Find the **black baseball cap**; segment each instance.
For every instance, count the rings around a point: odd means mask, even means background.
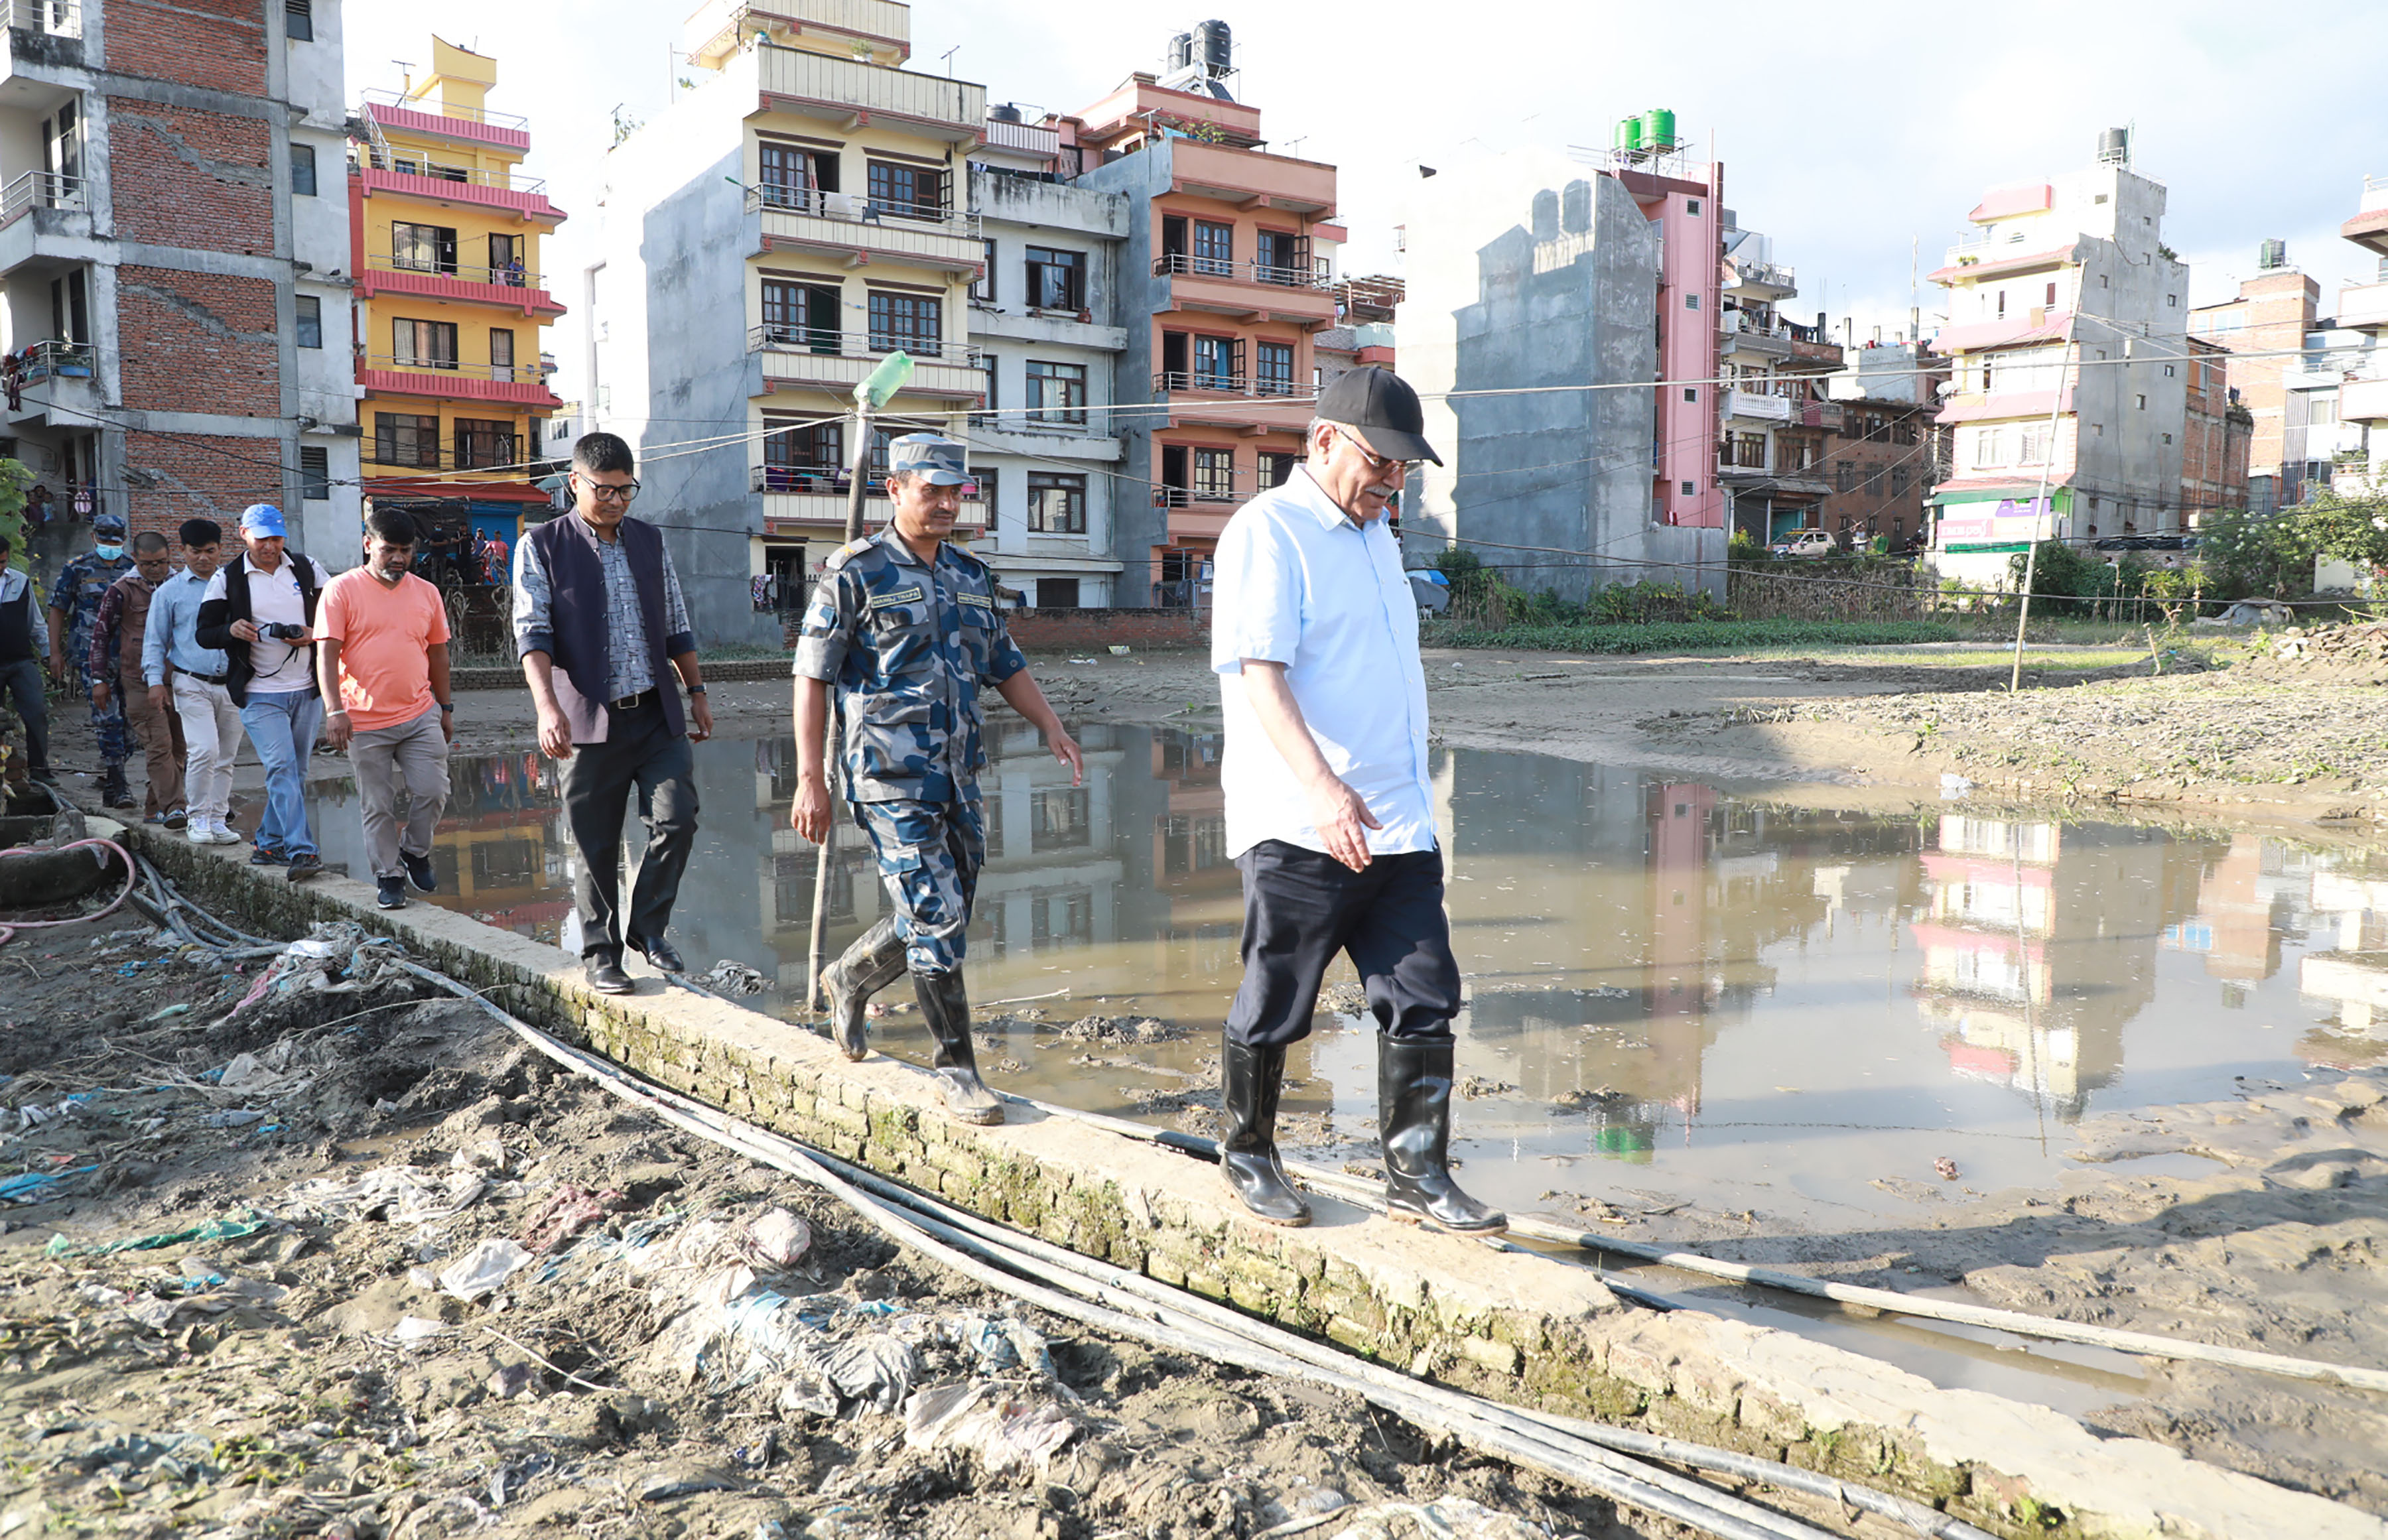
[[[1315,409],[1316,418],[1351,429],[1368,449],[1381,458],[1401,461],[1429,461],[1441,467],[1443,463],[1423,435],[1423,411],[1416,390],[1388,368],[1371,365],[1354,369],[1338,377],[1320,393]]]

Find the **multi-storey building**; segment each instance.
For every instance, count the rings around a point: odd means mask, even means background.
[[[1350,370],[1372,365],[1397,368],[1395,322],[1398,309],[1406,291],[1402,277],[1378,275],[1341,281],[1334,285],[1337,324],[1315,335],[1313,339],[1315,387],[1322,391]]]
[[[355,560],[355,398],[341,347],[349,327],[339,0],[236,0],[197,12],[124,0],[49,0],[5,6],[8,89],[0,106],[0,329],[7,388],[0,450],[25,462],[59,513],[58,538],[97,511],[127,514],[135,529],[171,530],[194,514],[229,521],[250,500],[273,500],[294,512],[294,535],[336,567]]]
[[[984,409],[966,431],[988,524],[976,549],[1028,606],[1046,609],[1112,605],[1123,568],[1111,552],[1123,477],[1123,441],[1114,421],[1115,364],[1128,340],[1117,316],[1122,295],[1121,252],[1135,208],[1128,195],[1068,184],[1080,167],[1074,123],[1058,118],[1029,125],[1014,107],[990,108],[985,142],[970,152],[970,208],[979,221],[985,263],[968,302],[970,339],[984,374]],[[1127,602],[1143,603],[1142,552]]]
[[[2302,423],[2292,428],[2287,420],[2284,376],[2318,317],[2318,284],[2289,262],[2285,243],[2267,239],[2258,252],[2258,276],[2241,282],[2236,298],[2192,311],[2190,332],[2234,354],[2228,366],[2227,385],[2251,416],[2248,494],[2251,510],[2263,514],[2298,501],[2305,455]]]
[[[1086,167],[1076,185],[1130,198],[1119,318],[1127,334],[1117,369],[1124,395],[1149,387],[1151,409],[1117,416],[1126,494],[1116,505],[1116,552],[1123,564],[1114,603],[1187,605],[1205,602],[1210,555],[1235,506],[1282,477],[1298,459],[1314,385],[1313,335],[1336,322],[1330,253],[1346,239],[1336,216],[1336,168],[1264,150],[1259,107],[1232,100],[1230,46],[1224,25],[1205,22],[1199,60],[1190,36],[1175,40],[1170,76],[1136,73],[1110,95],[1074,116]]]
[[[2130,170],[2127,131],[2111,129],[2102,137],[2097,164],[2063,177],[1993,189],[1969,216],[1977,232],[1958,245],[1932,279],[1948,289],[1950,322],[1934,346],[1951,358],[1955,388],[1937,420],[1954,427],[1952,473],[1936,487],[1935,563],[1945,574],[1993,586],[2008,580],[2008,556],[2036,540],[2178,533],[2186,526],[2181,489],[2187,379],[2187,268],[2161,243],[2164,184]]]
[[[1547,152],[1512,152],[1444,167],[1416,188],[1406,221],[1406,290],[1399,319],[1403,372],[1425,398],[1426,433],[1446,461],[1413,475],[1403,521],[1413,562],[1429,561],[1450,544],[1468,546],[1518,584],[1579,599],[1596,585],[1645,579],[1721,590],[1725,509],[1716,478],[1718,409],[1710,382],[1718,376],[1721,168],[1690,160],[1672,136],[1671,115],[1661,148],[1622,148],[1586,163]]]
[[[1819,524],[1822,504],[1832,487],[1823,475],[1826,435],[1837,426],[1839,412],[1829,398],[1829,376],[1842,362],[1842,349],[1827,339],[1822,315],[1812,328],[1794,322],[1779,312],[1780,303],[1797,295],[1795,271],[1773,261],[1770,236],[1740,228],[1732,209],[1721,211],[1722,259],[1718,354],[1720,385],[1715,391],[1719,422],[1717,478],[1729,507],[1731,528],[1762,543]]]
[[[848,436],[854,388],[897,350],[912,360],[911,374],[875,423],[866,473],[883,476],[888,439],[920,428],[961,430],[984,400],[985,375],[969,336],[970,292],[986,268],[979,217],[969,210],[967,158],[988,134],[984,86],[902,69],[910,53],[908,6],[893,0],[781,0],[768,10],[730,0],[708,0],[689,19],[682,48],[698,83],[607,155],[597,259],[585,279],[591,317],[583,385],[597,425],[630,437],[652,465],[677,455],[638,511],[666,528],[703,643],[778,643],[821,562],[842,544],[853,450]],[[985,503],[965,501],[960,533],[984,529]]]
[[[540,183],[516,170],[530,145],[527,120],[489,109],[485,98],[498,80],[495,60],[433,38],[431,73],[399,92],[367,93],[358,110],[349,235],[357,299],[356,380],[364,389],[362,456],[367,496],[380,500],[463,499],[478,532],[515,540],[525,510],[543,507],[549,496],[530,483],[546,414],[560,404],[549,386],[541,343],[545,328],[565,310],[550,294],[541,260],[544,241],[565,219]]]
[[[2192,335],[2188,340],[2182,464],[2181,505],[2191,526],[2204,514],[2217,510],[2244,508],[2248,504],[2250,455],[2255,420],[2228,383],[2229,351],[2219,344]]]
[[[2336,413],[2341,423],[2362,433],[2363,441],[2347,455],[2348,486],[2374,496],[2388,492],[2388,176],[2366,178],[2359,212],[2342,225],[2341,235],[2378,256],[2378,270],[2373,283],[2343,287],[2337,298],[2338,326],[2364,338],[2358,352],[2344,361]]]
[[[1829,390],[1838,408],[1837,425],[1828,431],[1821,473],[1832,488],[1818,511],[1821,524],[1845,549],[1859,549],[1878,539],[1890,551],[1908,549],[1923,539],[1925,529],[1925,497],[1945,466],[1949,430],[1936,423],[1940,386],[1949,380],[1949,364],[1920,343],[1874,341],[1846,350],[1847,367],[1832,378]]]

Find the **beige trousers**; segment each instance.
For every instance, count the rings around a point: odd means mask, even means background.
[[[375,878],[404,877],[401,853],[421,857],[430,854],[433,833],[449,792],[449,747],[441,728],[441,713],[436,705],[413,720],[385,728],[356,730],[348,750],[362,802],[363,828]],[[406,802],[402,821],[399,808],[401,794]]]

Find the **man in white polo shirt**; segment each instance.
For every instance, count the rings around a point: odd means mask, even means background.
[[[1459,973],[1451,947],[1428,770],[1428,713],[1414,597],[1384,514],[1415,461],[1432,459],[1416,391],[1388,370],[1371,366],[1343,374],[1320,394],[1303,467],[1238,511],[1220,539],[1215,562],[1213,665],[1221,677],[1226,743],[1222,769],[1228,851],[1244,877],[1243,979],[1225,1026],[1223,1171],[1248,1209],[1265,1223],[1306,1225],[1309,1206],[1287,1180],[1273,1135],[1288,1044],[1307,1037],[1324,970],[1339,952],[1350,953],[1378,1026],[1378,1097],[1389,1216],[1463,1232],[1501,1231],[1506,1218],[1458,1189],[1447,1165]]]
[[[310,557],[286,549],[286,524],[280,510],[260,502],[244,510],[240,527],[247,551],[216,572],[202,597],[195,635],[199,647],[224,651],[228,665],[226,689],[266,772],[266,802],[250,864],[283,866],[289,880],[299,881],[323,872],[318,848],[311,833],[304,799],[306,770],[324,718],[312,654],[318,597],[332,575]]]

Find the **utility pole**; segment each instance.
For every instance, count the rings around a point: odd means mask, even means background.
[[[891,353],[854,391],[856,406],[850,420],[853,440],[848,499],[844,533],[848,545],[861,537],[872,429],[876,412],[908,382],[914,364],[905,352]],[[833,800],[831,820],[817,851],[817,865],[809,928],[807,1009],[818,1010],[825,1004],[820,984],[827,925],[827,886],[836,846],[838,821]],[[832,680],[830,686],[830,709],[823,744],[823,784],[835,791],[842,728]]]
[[[2010,681],[2010,694],[2020,692],[2020,672],[2031,595],[2036,577],[2036,562],[2041,504],[2049,499],[2049,484],[2057,449],[2058,429],[2066,395],[2065,378],[2069,370],[2077,380],[2077,328],[2079,314],[2077,304],[2075,318],[2068,322],[2064,356],[2060,361],[2049,420],[2048,441],[2044,448],[2039,486],[2032,505],[2033,536],[2027,541],[2026,566],[2020,597],[2018,621]],[[2054,522],[2051,508],[2048,513],[2052,530]],[[2080,448],[2077,441],[2077,462]]]

